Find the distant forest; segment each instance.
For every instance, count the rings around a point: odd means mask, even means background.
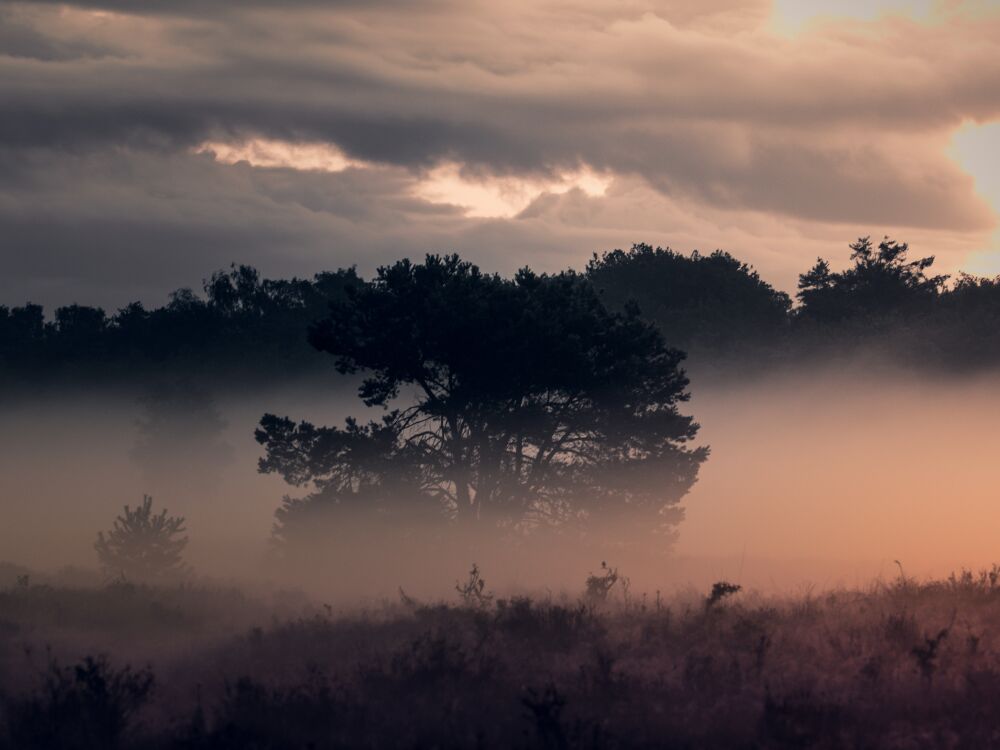
[[[908,245],[887,238],[876,244],[867,236],[850,245],[850,264],[841,272],[822,259],[800,276],[795,299],[764,281],[752,267],[723,251],[687,255],[643,244],[594,256],[584,270],[557,274],[592,286],[610,312],[633,308],[659,328],[668,346],[688,353],[688,368],[700,375],[718,375],[871,355],[905,367],[951,371],[971,371],[1000,364],[1000,277],[986,278],[962,274],[955,278],[932,274],[933,257],[910,258]],[[39,305],[0,306],[0,376],[6,384],[52,382],[100,377],[114,382],[136,380],[153,373],[208,379],[240,377],[248,382],[334,371],[330,360],[308,344],[307,329],[334,305],[345,303],[368,283],[352,268],[317,274],[312,279],[264,280],[252,266],[234,266],[205,280],[201,293],[186,288],[172,292],[168,304],[151,310],[136,301],[111,314],[100,308],[76,304],[57,308],[49,320]]]

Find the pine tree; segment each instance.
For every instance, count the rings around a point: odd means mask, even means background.
[[[180,535],[186,531],[183,517],[168,516],[165,508],[158,515],[152,512],[152,497],[144,495],[142,504],[133,509],[126,505],[123,513],[116,518],[112,529],[105,533],[99,532],[95,546],[101,566],[107,574],[121,576],[129,580],[146,581],[157,581],[179,576],[184,572],[182,553],[188,542],[188,538]]]

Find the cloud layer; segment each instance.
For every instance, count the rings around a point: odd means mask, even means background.
[[[246,3],[92,0],[70,4],[35,2],[0,5],[0,253],[8,270],[0,279],[0,300],[96,301],[111,305],[192,283],[230,261],[256,263],[271,274],[303,273],[355,262],[364,270],[401,255],[454,250],[501,271],[528,263],[545,269],[579,264],[593,251],[647,239],[684,249],[726,247],[787,287],[816,254],[833,255],[857,232],[895,232],[954,267],[989,240],[996,214],[947,151],[950,138],[965,122],[1000,120],[1000,15],[981,4],[948,2],[922,22],[899,15],[815,23],[792,35],[776,32],[770,3],[759,0],[557,0],[490,3],[471,0]],[[498,219],[471,208],[484,190],[507,191],[507,204],[524,210]],[[252,158],[259,143],[286,144],[287,160]],[[605,191],[579,189],[565,175],[598,174]],[[206,143],[227,145],[247,163],[203,150]],[[344,163],[315,161],[316,147],[341,153]]]

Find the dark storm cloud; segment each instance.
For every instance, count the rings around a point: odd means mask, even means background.
[[[0,54],[16,58],[26,58],[49,62],[104,57],[113,54],[111,50],[85,42],[70,40],[55,40],[48,37],[42,32],[28,25],[20,23],[4,9],[0,7]]]

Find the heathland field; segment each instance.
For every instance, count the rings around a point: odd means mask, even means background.
[[[422,747],[543,748],[590,747],[780,748],[799,747],[988,747],[1000,742],[994,715],[1000,696],[1000,586],[997,569],[922,582],[903,577],[864,589],[767,598],[719,581],[710,591],[643,595],[609,567],[570,593],[532,598],[495,595],[475,571],[448,602],[417,601],[401,590],[397,600],[342,611],[291,593],[248,594],[212,586],[146,587],[120,582],[99,588],[35,584],[25,576],[0,593],[0,680],[3,748],[305,748]]]

